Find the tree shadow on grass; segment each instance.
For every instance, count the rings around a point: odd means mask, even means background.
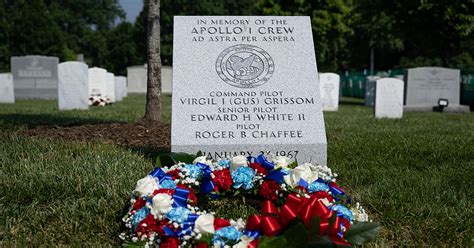
[[[118,121],[110,120],[106,120],[95,118],[82,118],[62,116],[47,114],[0,114],[0,127],[8,129],[16,129],[20,126],[25,126],[29,129],[39,126],[74,126],[88,124],[97,124],[114,123],[118,123]]]

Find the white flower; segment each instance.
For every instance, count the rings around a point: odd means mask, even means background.
[[[234,248],[247,248],[248,246],[254,239],[250,237],[244,235],[244,236],[241,237],[241,241],[233,246],[231,247]]]
[[[168,212],[172,209],[173,200],[171,196],[168,194],[160,193],[156,195],[155,195],[152,200],[153,203],[151,207],[151,213],[156,217],[157,217]]]
[[[291,163],[291,162],[290,158],[283,156],[276,156],[277,157],[273,158],[273,161],[272,161],[275,165],[275,169],[284,168],[282,169],[287,169],[289,164]]]
[[[290,175],[285,175],[284,178],[285,183],[294,187],[298,185],[301,178],[302,179],[306,181],[306,182],[311,183],[317,179],[318,177],[318,172],[314,171],[311,170],[310,164],[306,163],[303,164],[298,166],[292,170],[289,174]]]
[[[155,191],[153,190],[157,190],[159,185],[154,177],[150,175],[147,176],[141,179],[137,182],[135,190],[133,192],[140,195],[140,197],[146,196],[151,194]]]
[[[195,164],[200,163],[210,165],[208,166],[212,165],[212,161],[211,160],[207,160],[207,157],[205,156],[201,156],[196,158],[195,158],[193,162]]]
[[[195,230],[200,233],[208,233],[212,234],[215,232],[214,225],[214,216],[210,214],[202,214],[196,219],[195,226]]]
[[[232,171],[237,169],[240,166],[247,166],[247,159],[246,157],[242,155],[238,155],[238,156],[233,157],[231,163],[231,169]]]

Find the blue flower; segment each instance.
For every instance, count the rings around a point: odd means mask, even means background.
[[[324,183],[320,183],[320,182],[315,181],[310,184],[309,184],[307,188],[308,188],[309,193],[311,193],[321,191],[327,191],[329,190],[329,186]]]
[[[160,184],[160,188],[165,189],[175,189],[177,187],[175,182],[174,181],[169,179],[167,179],[163,180]]]
[[[346,207],[344,205],[338,204],[331,207],[330,208],[331,210],[336,211],[337,215],[347,219],[350,221],[352,221],[353,217],[353,215],[351,211]]]
[[[200,167],[196,165],[192,164],[185,164],[184,167],[187,171],[188,172],[190,177],[196,179],[197,179],[202,176],[203,173]]]
[[[232,178],[234,183],[233,187],[237,189],[241,187],[246,190],[253,188],[253,179],[255,175],[255,170],[249,167],[239,166],[236,170],[232,172]]]
[[[191,212],[187,208],[181,207],[175,207],[177,208],[172,208],[167,214],[166,212],[166,217],[171,220],[175,222],[181,223],[185,222],[186,219],[187,221],[188,216]]]
[[[225,168],[229,168],[230,166],[230,161],[226,159],[222,159],[224,160],[220,160],[218,163],[218,165]]]
[[[136,212],[133,216],[131,223],[132,225],[132,230],[135,231],[138,225],[150,212],[149,208],[147,207],[142,207],[141,209]]]
[[[235,242],[239,241],[242,235],[242,233],[237,230],[234,226],[228,226],[220,229],[214,232],[213,239],[212,238],[213,243],[218,244],[221,246],[227,242],[224,241],[231,241]]]

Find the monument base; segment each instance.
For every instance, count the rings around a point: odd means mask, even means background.
[[[454,105],[452,106],[444,107],[442,112],[451,113],[469,113],[470,111],[470,107],[466,105]],[[433,112],[435,106],[404,106],[404,109],[403,107],[404,112]]]
[[[321,143],[319,144],[303,144],[305,145],[297,144],[293,145],[289,144],[267,145],[232,145],[224,146],[196,145],[172,145],[172,152],[182,152],[190,154],[196,154],[199,150],[210,159],[214,159],[217,160],[225,158],[231,158],[238,155],[251,156],[257,157],[256,156],[263,152],[265,156],[271,155],[278,156],[286,156],[291,159],[295,159],[301,164],[305,162],[322,165],[327,165],[327,143]]]

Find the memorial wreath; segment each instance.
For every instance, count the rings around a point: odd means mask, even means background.
[[[286,157],[279,156],[269,159],[262,155],[255,157],[238,156],[217,161],[207,160],[205,156],[192,156],[185,154],[172,153],[159,156],[158,167],[145,177],[139,180],[131,196],[131,204],[127,213],[123,218],[125,231],[119,235],[125,245],[138,246],[184,247],[300,247],[349,246],[353,244],[359,245],[373,239],[381,227],[376,223],[369,221],[364,209],[358,203],[354,204],[336,182],[336,175],[326,166],[304,163],[299,165]],[[212,211],[199,209],[198,196],[216,200],[228,197],[245,197],[259,202],[261,206],[260,213],[231,220],[220,218]]]

